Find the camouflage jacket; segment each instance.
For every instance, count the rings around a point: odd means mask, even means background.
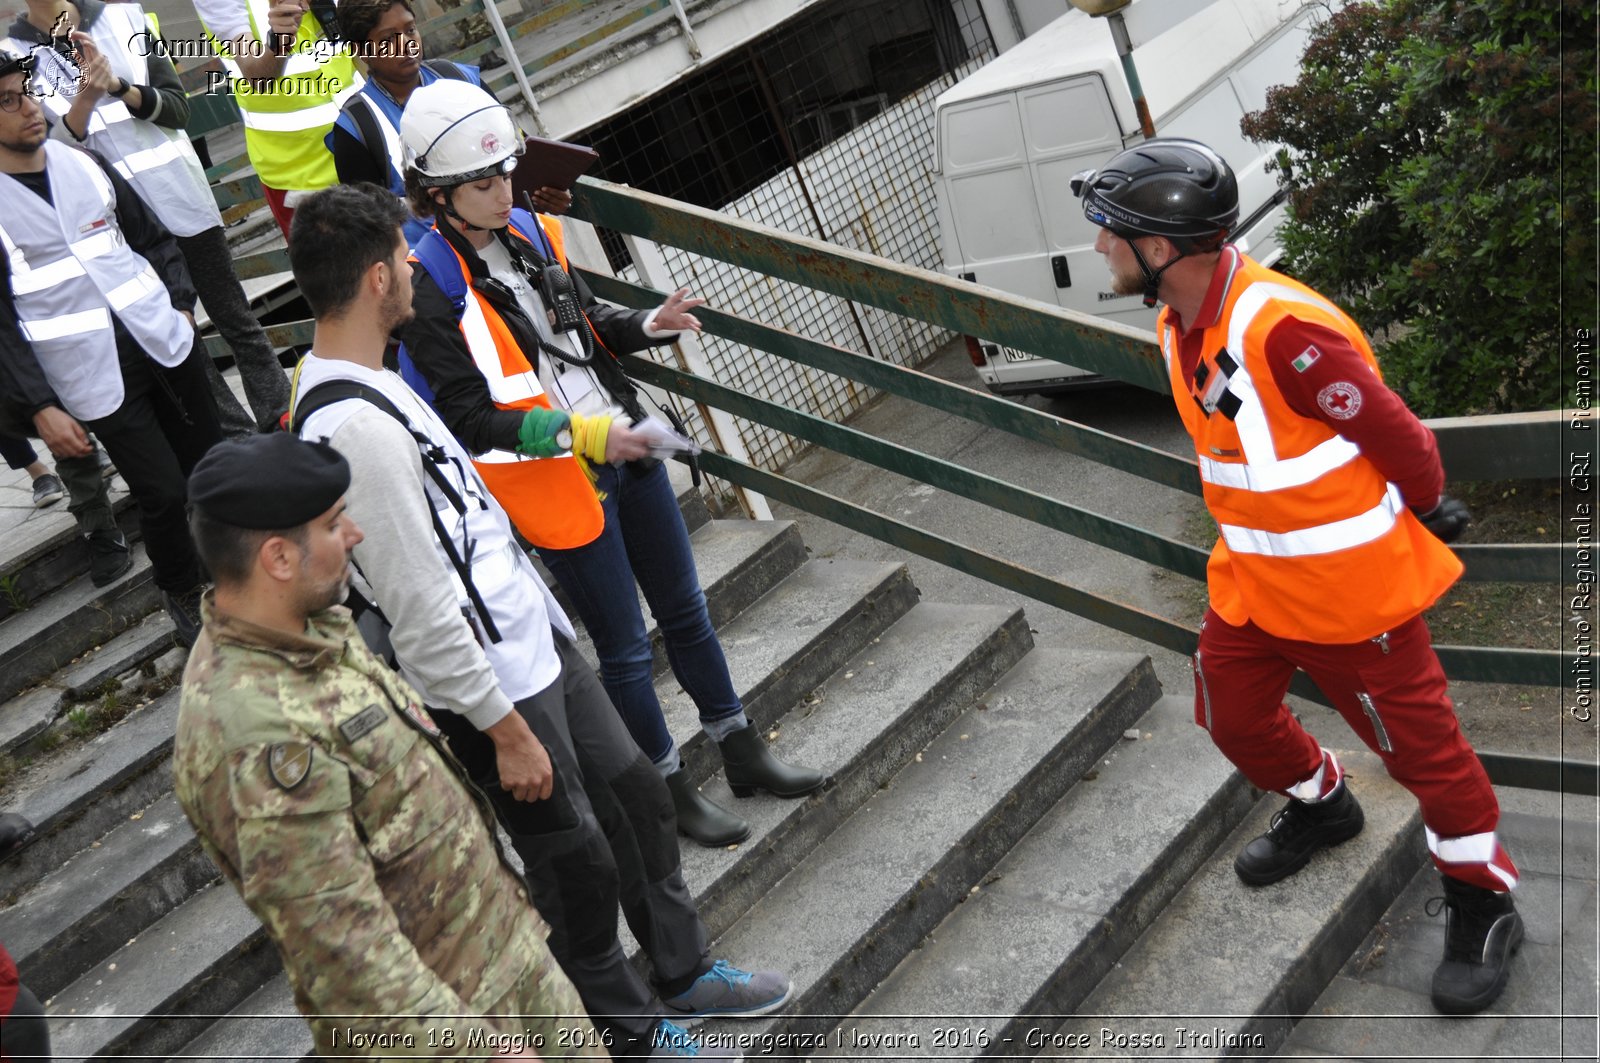
[[[209,594],[202,605],[204,627],[184,672],[174,760],[175,792],[209,855],[263,924],[281,953],[300,1011],[308,1017],[320,1050],[335,1042],[345,1055],[352,1025],[417,1045],[408,1055],[455,1055],[444,1047],[428,1050],[430,1016],[480,1016],[545,956],[547,928],[527,899],[524,881],[503,862],[484,798],[463,784],[460,767],[440,746],[436,730],[411,689],[366,649],[347,611],[339,607],[312,616],[304,636],[288,636],[220,613]],[[378,1022],[331,1017],[386,1016]]]

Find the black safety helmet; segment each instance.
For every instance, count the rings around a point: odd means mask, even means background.
[[[1219,248],[1240,218],[1237,180],[1224,158],[1199,141],[1179,138],[1154,138],[1119,153],[1100,168],[1074,175],[1070,190],[1083,200],[1085,217],[1091,222],[1129,240],[1142,236],[1162,236],[1172,241],[1180,257]],[[1153,307],[1162,270],[1152,272],[1135,246],[1132,247],[1146,279],[1145,305]]]

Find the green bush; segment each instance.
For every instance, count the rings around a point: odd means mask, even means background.
[[[1290,192],[1291,220],[1282,236],[1290,269],[1308,283],[1338,299],[1370,333],[1387,332],[1382,359],[1387,380],[1424,417],[1559,407],[1564,338],[1573,328],[1596,325],[1596,12],[1591,0],[1377,0],[1345,6],[1314,32],[1297,84],[1272,89],[1266,109],[1245,117],[1244,134],[1258,141],[1282,143],[1279,178]]]

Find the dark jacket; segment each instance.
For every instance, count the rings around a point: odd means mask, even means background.
[[[497,408],[460,330],[458,314],[435,280],[423,269],[414,270],[413,319],[399,330],[399,339],[435,394],[435,410],[468,451],[477,455],[494,449],[516,450],[524,412]],[[600,341],[613,353],[628,353],[673,342],[673,334],[651,339],[643,330],[650,312],[624,310],[597,301],[581,278],[574,274],[572,279],[586,313]],[[461,234],[447,224],[438,228],[464,259],[475,282],[490,275],[482,259]],[[494,304],[515,330],[519,318],[528,334],[534,331],[518,305]],[[597,350],[596,359],[609,359],[613,372],[601,374],[603,384],[612,373],[622,380],[620,365],[604,351]],[[494,234],[498,240],[516,239],[503,229]],[[535,367],[541,352],[524,350]]]

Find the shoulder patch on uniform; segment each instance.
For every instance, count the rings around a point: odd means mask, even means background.
[[[1340,381],[1326,386],[1319,391],[1317,398],[1319,406],[1332,418],[1342,420],[1352,419],[1358,413],[1363,403],[1363,398],[1360,389],[1352,383]]]
[[[293,790],[304,781],[309,774],[314,750],[310,744],[301,742],[287,742],[273,745],[268,752],[268,771],[271,778],[278,786],[287,791]]]
[[[339,730],[347,743],[352,743],[379,727],[387,717],[385,710],[376,702],[368,706],[358,714],[338,725]]]
[[[1295,370],[1303,373],[1313,365],[1321,356],[1320,350],[1315,345],[1310,345],[1296,358],[1291,363]]]

